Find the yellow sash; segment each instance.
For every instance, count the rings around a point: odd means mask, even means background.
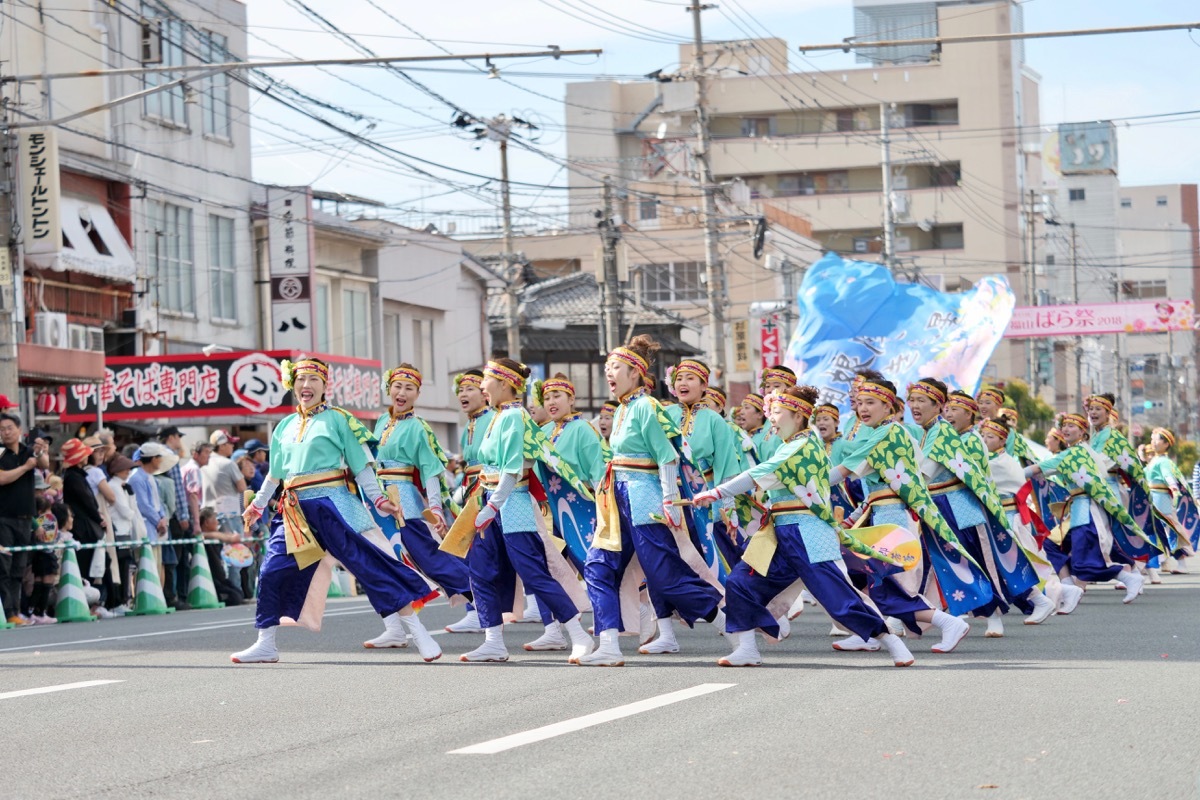
[[[620,469],[657,472],[658,466],[652,459],[622,458],[615,458],[609,463],[604,477],[596,494],[597,523],[593,539],[593,543],[597,548],[613,552],[621,552],[622,548],[620,517],[619,510],[615,494],[615,482],[614,469]]]
[[[769,567],[778,546],[774,520],[778,516],[786,514],[813,514],[812,510],[800,500],[782,500],[772,504],[769,519],[752,536],[742,558],[754,571],[764,576],[768,574]]]
[[[280,510],[283,522],[287,552],[295,558],[299,569],[304,569],[324,558],[325,552],[317,541],[301,507],[298,490],[331,486],[348,486],[347,477],[343,470],[331,470],[325,472],[301,476],[285,481],[280,506]]]
[[[450,553],[461,558],[465,559],[476,535],[475,522],[480,510],[479,491],[473,491],[465,502],[461,512],[457,517],[439,546],[439,550]]]

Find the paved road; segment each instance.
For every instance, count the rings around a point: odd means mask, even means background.
[[[733,670],[713,666],[727,646],[707,625],[681,636],[683,655],[633,658],[623,670],[566,667],[560,654],[528,654],[519,649],[541,631],[536,625],[509,626],[510,664],[468,665],[456,661],[479,637],[443,634],[444,660],[428,666],[407,651],[365,651],[359,642],[378,632],[379,622],[361,598],[333,601],[322,634],[287,629],[278,636],[285,660],[277,665],[232,666],[226,655],[252,641],[249,607],[0,632],[0,796],[7,798],[237,798],[446,797],[469,798],[697,797],[1012,798],[1200,798],[1197,682],[1200,678],[1200,576],[1172,576],[1127,608],[1113,589],[1093,586],[1075,614],[1032,629],[1013,621],[1004,640],[984,640],[980,623],[954,654],[934,656],[927,641],[912,641],[917,667],[894,670],[880,654],[838,654],[829,649],[828,618],[817,608],[798,619],[791,640],[765,649],[766,668]],[[533,742],[528,735],[495,754],[452,754],[470,746],[505,747],[498,739],[594,715],[602,722]],[[432,629],[458,617],[458,611],[437,604],[421,612]],[[93,681],[115,681],[40,694],[21,691]]]

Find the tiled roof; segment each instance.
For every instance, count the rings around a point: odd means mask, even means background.
[[[520,296],[520,314],[523,325],[535,320],[555,320],[570,325],[596,325],[602,313],[600,291],[593,274],[584,271],[525,285]],[[698,329],[694,323],[668,311],[643,304],[629,293],[623,293],[622,320],[624,324],[679,326]],[[489,297],[488,310],[490,324],[495,326],[504,324],[505,302],[503,293]]]

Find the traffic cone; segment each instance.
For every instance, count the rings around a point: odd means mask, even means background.
[[[142,547],[140,554],[135,585],[136,593],[134,609],[126,614],[131,616],[146,615],[158,615],[171,613],[175,610],[166,604],[156,561],[151,545],[147,544]]]
[[[194,609],[208,609],[223,608],[225,604],[219,601],[210,569],[206,552],[202,543],[197,541],[191,557],[188,591],[188,604]]]
[[[59,622],[71,622],[94,621],[98,618],[91,615],[90,610],[85,598],[83,585],[76,555],[73,548],[66,548],[63,552],[60,579],[57,586],[57,600],[55,608],[55,616]]]
[[[330,583],[327,592],[327,598],[343,598],[347,596],[342,589],[339,577],[341,572],[340,568],[333,568]]]

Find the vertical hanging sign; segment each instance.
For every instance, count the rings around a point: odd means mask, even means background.
[[[747,372],[751,370],[750,329],[750,323],[748,319],[738,319],[732,321],[731,325],[733,342],[734,362],[734,372]]]
[[[271,302],[271,348],[310,351],[315,350],[315,331],[313,305],[314,277],[311,253],[312,246],[311,193],[307,187],[296,189],[269,186],[267,193],[268,236]]]
[[[765,369],[781,363],[783,355],[781,348],[781,327],[778,314],[771,314],[761,318],[760,331],[761,365]]]
[[[21,222],[24,233],[24,249],[27,254],[56,253],[62,251],[62,234],[60,220],[60,181],[56,132],[51,128],[31,128],[21,132],[19,138]]]

